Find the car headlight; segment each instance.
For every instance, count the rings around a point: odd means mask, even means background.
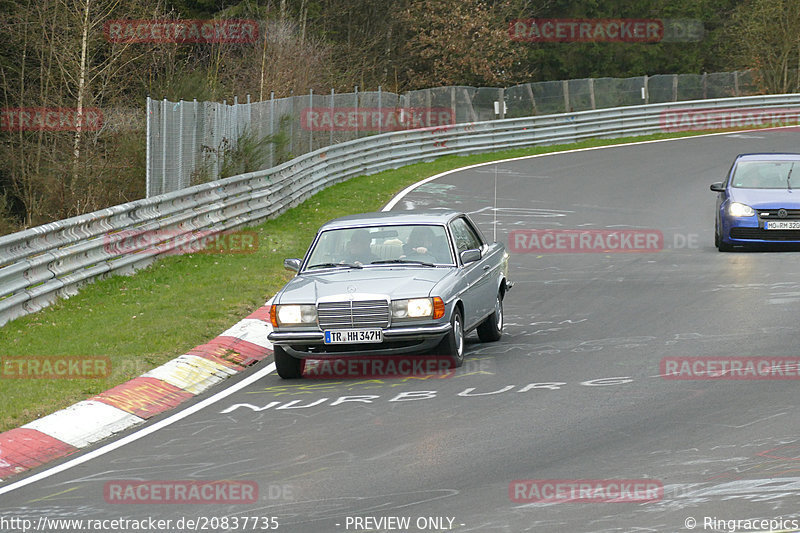
[[[444,302],[439,296],[432,298],[419,298],[399,300],[392,301],[392,315],[394,319],[413,318],[432,318],[437,319],[444,316]]]
[[[728,211],[731,216],[738,217],[746,217],[753,216],[755,213],[752,207],[741,203],[736,202],[732,202],[729,206]]]
[[[274,327],[290,325],[294,325],[311,324],[316,323],[317,317],[315,305],[305,305],[290,304],[286,305],[272,305],[270,312],[271,323]]]

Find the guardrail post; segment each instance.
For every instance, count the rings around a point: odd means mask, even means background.
[[[257,134],[253,131],[252,122],[252,110],[250,94],[246,94],[246,104],[247,114],[246,127],[249,132],[256,138]]]
[[[466,88],[463,88],[462,90],[464,94],[465,100],[467,103],[469,112],[471,116],[471,122],[478,122],[478,117],[475,111],[474,106],[468,92]]]
[[[589,78],[589,92],[591,109],[594,110],[596,109],[594,78]]]
[[[167,149],[166,142],[167,135],[166,134],[166,119],[167,99],[164,97],[161,109],[161,113],[162,123],[161,127],[162,133],[162,158],[161,189],[158,194],[163,194],[167,192],[166,189],[166,153]]]
[[[562,87],[564,102],[564,112],[566,113],[570,112],[570,102],[569,87],[568,80],[562,80]]]
[[[531,101],[531,113],[532,115],[536,115],[536,106],[534,94],[532,88],[532,84],[530,83],[526,83],[525,85]]]
[[[355,112],[356,116],[357,118],[358,117],[359,110],[358,87],[359,86],[355,86],[354,92],[355,108]],[[359,138],[359,136],[358,119],[356,118],[355,134],[355,138]]]
[[[378,134],[382,133],[382,120],[383,116],[382,101],[382,88],[379,84],[378,89],[378,108],[379,112],[378,129]]]
[[[269,118],[270,124],[269,133],[271,141],[270,144],[270,168],[275,166],[275,157],[274,124],[275,104],[274,95],[274,91],[270,91],[270,97]]]
[[[334,107],[335,89],[331,88],[330,100],[329,104],[330,112],[330,131],[329,146],[333,146],[333,139],[334,127],[333,123]]]
[[[191,174],[193,174],[197,166],[198,152],[200,152],[197,142],[197,130],[199,126],[198,103],[196,97],[193,101],[193,116],[192,139],[191,147],[194,152],[190,166],[190,174],[189,181],[191,186]]]
[[[293,88],[290,92],[291,108],[290,134],[289,137],[289,152],[293,158],[294,157],[293,142],[293,134],[295,118],[295,99],[293,95]]]
[[[239,125],[239,112],[238,95],[234,95],[234,100],[230,115],[231,119],[231,129],[232,145],[234,149],[238,148],[238,143],[241,133]]]
[[[677,103],[678,99],[678,85],[679,77],[677,74],[673,74],[672,87],[672,101]]]
[[[648,104],[649,102],[649,77],[646,75],[644,75],[643,80],[643,98],[645,102],[643,103]]]
[[[426,112],[429,112],[432,107],[432,97],[431,92],[432,92],[430,88],[429,88],[425,90],[426,98]]]
[[[705,72],[704,71],[702,80],[703,90],[703,99],[707,99],[707,72]]]
[[[453,122],[453,124],[458,123],[457,116],[457,108],[456,89],[453,85],[450,89],[450,104]]]
[[[309,126],[309,152],[313,151],[313,127]],[[311,109],[313,106],[313,88],[311,88],[309,94],[309,114]],[[302,117],[301,122],[302,124]]]
[[[408,107],[408,92],[404,93],[406,94],[400,96],[400,109],[398,115],[399,129],[406,129],[405,118],[405,111]]]
[[[151,147],[152,138],[151,137],[152,132],[151,131],[151,99],[149,94],[146,99],[146,198],[149,198],[151,194],[151,187],[152,171],[151,158],[153,154]]]
[[[739,82],[738,71],[734,71],[733,73],[734,81],[734,96],[737,97],[739,96]]]
[[[184,188],[189,181],[184,179],[183,166],[183,127],[184,123],[183,116],[183,100],[181,99],[178,106],[179,114],[179,123],[177,139],[178,146],[177,153],[177,166],[178,188]]]

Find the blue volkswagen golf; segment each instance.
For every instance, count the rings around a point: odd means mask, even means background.
[[[718,193],[716,205],[715,244],[719,251],[723,252],[758,244],[800,243],[800,154],[790,153],[761,153],[757,154],[742,154],[737,157],[728,173],[726,182],[713,183],[709,189]]]

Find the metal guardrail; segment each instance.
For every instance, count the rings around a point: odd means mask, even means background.
[[[252,225],[279,214],[329,185],[349,178],[454,154],[471,154],[538,145],[570,143],[585,139],[643,135],[664,131],[662,121],[664,111],[679,109],[734,110],[748,108],[791,108],[800,110],[800,94],[789,94],[632,106],[580,112],[480,122],[382,134],[349,141],[313,151],[274,168],[195,186],[155,197],[135,201],[0,237],[0,326],[12,319],[41,309],[59,298],[74,295],[82,285],[107,276],[130,273],[149,264],[174,248],[206,237],[209,231],[216,232]],[[115,243],[135,231],[146,237],[138,248],[125,247],[123,252]]]

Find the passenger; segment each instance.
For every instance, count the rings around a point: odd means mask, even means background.
[[[371,252],[371,243],[372,239],[368,230],[360,229],[353,232],[350,240],[347,245],[345,255],[343,262],[362,265],[371,263],[380,259]]]

